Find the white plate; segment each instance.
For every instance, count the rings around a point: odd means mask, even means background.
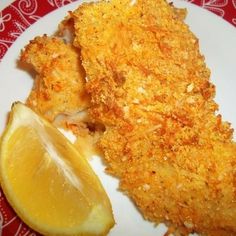
[[[188,16],[186,20],[192,30],[200,40],[200,44],[201,52],[205,55],[207,63],[212,72],[211,78],[217,89],[216,99],[220,106],[220,112],[225,120],[232,122],[233,127],[236,127],[236,109],[234,105],[236,101],[236,78],[235,74],[236,64],[236,31],[234,27],[213,14],[201,8],[186,2],[174,0],[175,6],[186,7],[188,10]],[[14,43],[7,52],[0,65],[0,134],[5,127],[6,117],[11,105],[14,101],[24,101],[30,91],[33,81],[29,74],[17,66],[17,59],[21,50],[28,42],[28,41],[36,36],[44,34],[51,34],[56,30],[58,22],[60,22],[66,14],[68,10],[74,10],[78,5],[78,1],[61,8],[47,15],[28,28]],[[154,236],[163,235],[166,231],[166,227],[162,224],[156,227],[151,223],[144,220],[137,209],[127,197],[117,190],[118,184],[118,180],[104,173],[104,167],[98,158],[94,158],[91,162],[92,166],[97,174],[100,178],[111,200],[115,217],[116,224],[109,234],[111,236]]]

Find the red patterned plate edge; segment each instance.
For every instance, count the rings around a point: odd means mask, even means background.
[[[0,12],[0,60],[3,58],[9,48],[14,42],[27,28],[38,20],[42,17],[54,10],[73,2],[77,1],[79,0],[44,0],[43,3],[39,0],[16,0],[11,4]]]
[[[79,0],[45,0],[43,4],[40,5],[40,0],[17,0],[0,12],[0,62],[3,57],[9,48],[14,42],[26,29],[40,18],[48,13],[69,3],[74,2]],[[201,7],[210,11],[216,14],[224,19],[236,27],[236,0],[186,0]]]
[[[1,11],[0,12],[0,61],[4,56],[9,48],[20,35],[31,25],[42,17],[56,9],[73,2],[77,1],[79,0],[45,0],[43,4],[40,4],[40,0],[16,0],[10,5]],[[0,188],[0,235],[5,236],[15,235],[16,236],[35,236],[40,234],[33,231],[18,218],[13,210],[9,205]],[[236,27],[236,0],[188,0],[188,1],[212,12],[216,14],[224,19]]]
[[[0,12],[0,62],[10,47],[19,36],[30,26],[42,17],[51,12],[61,7],[79,0],[43,0],[43,5],[41,0],[16,0],[10,5],[1,11]],[[35,236],[39,235],[38,233],[33,231],[18,218],[15,212],[10,206],[7,201],[1,189],[0,190],[0,235],[3,236]]]

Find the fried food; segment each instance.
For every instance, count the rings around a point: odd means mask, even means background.
[[[55,37],[49,37],[45,35],[41,37],[37,37],[28,44],[23,52],[22,52],[20,60],[29,64],[31,64],[37,73],[34,83],[34,87],[31,92],[27,100],[27,104],[36,111],[40,113],[50,121],[54,121],[58,115],[62,114],[71,116],[87,108],[89,103],[88,96],[86,93],[84,88],[85,84],[85,73],[81,64],[79,51],[70,44],[65,44],[63,40]]]
[[[65,41],[69,43],[73,43],[74,38],[75,34],[74,25],[74,21],[71,15],[71,12],[69,12],[69,14],[59,23],[57,33],[56,31],[56,35],[57,35]]]
[[[63,39],[55,37],[49,37],[45,35],[41,37],[37,37],[27,45],[21,55],[21,61],[32,65],[36,72],[38,73],[35,79],[33,88],[26,102],[31,108],[52,122],[58,127],[72,131],[77,138],[75,144],[76,147],[88,158],[99,152],[95,144],[97,140],[103,131],[103,126],[93,123],[91,123],[87,113],[87,109],[90,104],[88,93],[85,90],[85,73],[81,63],[79,50],[72,46],[69,42],[67,45],[64,41],[71,41],[73,38],[73,29],[73,19],[68,17],[61,23],[58,31]]]
[[[219,106],[214,102],[215,86],[209,81],[210,73],[199,50],[198,40],[183,21],[184,16],[163,0],[139,0],[135,3],[125,0],[113,0],[94,3],[84,4],[73,13],[75,33],[74,45],[81,49],[82,62],[88,78],[86,89],[91,97],[91,106],[88,111],[92,120],[104,124],[106,129],[99,141],[99,146],[103,152],[108,168],[108,172],[120,178],[120,188],[132,198],[146,219],[159,223],[164,221],[177,228],[179,233],[185,235],[191,232],[198,232],[202,235],[222,236],[227,235],[236,235],[236,145],[232,140],[233,131],[228,122],[223,122],[221,116],[215,114]]]

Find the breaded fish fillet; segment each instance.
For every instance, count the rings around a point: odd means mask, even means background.
[[[75,134],[77,138],[75,146],[88,158],[98,152],[95,143],[103,130],[103,126],[90,122],[87,112],[90,102],[88,94],[85,90],[85,73],[81,64],[80,51],[70,44],[64,43],[64,40],[54,37],[43,36],[41,37],[37,37],[27,45],[21,55],[21,61],[32,65],[36,72],[38,73],[35,79],[33,88],[27,99],[27,104],[33,109],[55,124],[57,127],[61,127],[67,130],[71,130]],[[74,19],[68,18],[60,24],[60,36],[68,39],[68,34],[73,31],[70,29],[73,25],[70,21]],[[66,28],[70,25],[69,29]]]
[[[51,121],[53,121],[60,114],[72,115],[88,107],[88,97],[85,91],[85,74],[81,64],[79,51],[70,44],[65,44],[62,39],[46,36],[37,37],[28,44],[22,52],[20,60],[31,64],[37,73],[34,84],[34,87],[29,96],[27,102],[28,105]]]
[[[110,173],[120,178],[120,187],[134,200],[146,219],[156,222],[166,222],[178,228],[179,232],[184,235],[190,232],[198,232],[203,235],[222,236],[236,235],[236,145],[232,140],[233,131],[229,123],[222,121],[221,116],[214,113],[219,109],[214,101],[215,91],[214,85],[209,81],[210,73],[204,62],[204,57],[200,54],[198,40],[178,15],[172,6],[163,0],[139,0],[135,3],[125,0],[114,0],[95,3],[84,4],[73,13],[75,25],[75,46],[81,49],[82,61],[89,80],[86,85],[86,90],[91,96],[91,107],[89,112],[94,121],[102,123],[106,126],[106,130],[100,140],[99,145],[103,152]]]

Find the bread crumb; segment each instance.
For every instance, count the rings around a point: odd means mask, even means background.
[[[188,85],[186,89],[186,90],[189,94],[194,88],[194,83],[192,83]]]

